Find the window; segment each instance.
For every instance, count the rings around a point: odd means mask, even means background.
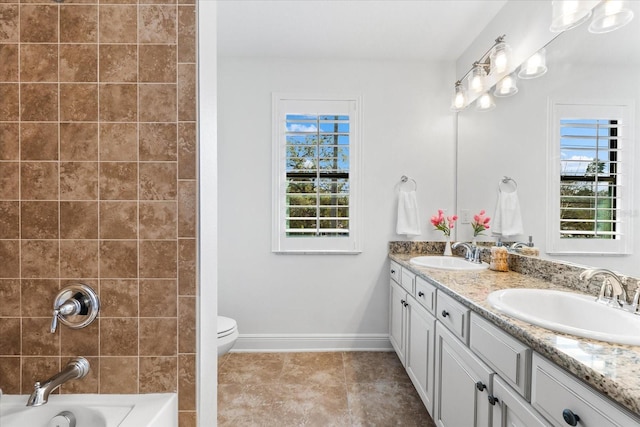
[[[274,157],[273,202],[273,233],[272,244],[274,252],[295,253],[360,253],[360,243],[358,234],[359,150],[359,99],[354,97],[287,96],[274,93],[273,100],[273,153]]]
[[[549,188],[550,200],[548,238],[550,253],[628,254],[631,248],[631,225],[630,204],[632,191],[631,162],[633,158],[629,106],[622,105],[568,104],[555,103],[553,107],[550,146],[550,175]]]

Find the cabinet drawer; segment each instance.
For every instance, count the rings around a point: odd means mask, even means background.
[[[444,325],[455,335],[466,344],[468,344],[469,318],[469,309],[455,300],[451,297],[440,290],[437,290],[436,296],[437,304],[437,310],[436,317]]]
[[[401,269],[400,265],[393,261],[390,261],[390,275],[391,277],[395,282],[399,284],[401,281]]]
[[[415,297],[417,301],[431,313],[435,315],[436,303],[435,305],[436,297],[436,287],[430,283],[420,277],[416,276],[415,283]]]
[[[532,350],[517,340],[476,314],[471,312],[470,318],[469,347],[490,366],[522,396],[529,401],[530,395],[530,378],[529,376]]]
[[[408,270],[407,270],[403,268],[401,270],[401,285],[405,290],[411,294],[415,293],[414,292],[414,286],[416,275]]]
[[[532,382],[531,405],[555,425],[567,425],[563,418],[563,411],[569,410],[581,418],[578,425],[588,427],[606,427],[615,426],[624,427],[640,425],[640,419],[628,412],[539,355],[534,353],[532,359]]]

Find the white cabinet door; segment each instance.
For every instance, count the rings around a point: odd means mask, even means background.
[[[404,367],[405,364],[405,354],[406,338],[405,334],[406,314],[406,306],[407,292],[399,285],[395,281],[391,280],[390,283],[390,305],[389,310],[390,316],[389,323],[390,339],[391,343]]]
[[[485,427],[490,425],[490,414],[488,398],[492,391],[492,378],[494,373],[467,348],[445,327],[439,322],[436,322],[436,354],[434,398],[434,420],[439,427]]]
[[[493,427],[552,427],[537,411],[532,408],[530,404],[515,391],[499,376],[495,375],[493,378],[493,396],[492,417]]]
[[[435,329],[435,318],[419,303],[412,297],[408,297],[408,318],[407,327],[406,368],[407,372],[427,409],[430,414],[433,414],[434,359]]]

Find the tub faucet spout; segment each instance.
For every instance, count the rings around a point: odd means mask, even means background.
[[[69,362],[63,370],[45,381],[44,383],[36,382],[34,385],[34,389],[27,402],[26,406],[40,406],[47,403],[49,395],[62,384],[71,380],[84,378],[90,370],[89,362],[84,358],[80,357],[70,360]]]

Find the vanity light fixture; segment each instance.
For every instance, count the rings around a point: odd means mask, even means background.
[[[629,23],[633,19],[634,15],[633,11],[625,7],[625,2],[621,0],[606,0],[594,9],[592,20],[588,28],[589,32],[597,34],[610,32],[618,29]]]
[[[590,18],[593,8],[599,1],[573,0],[554,0],[552,3],[552,20],[550,28],[549,28],[551,32],[562,32],[578,26]]]
[[[492,98],[487,92],[487,76],[491,75],[499,78],[509,71],[511,60],[511,48],[505,41],[505,34],[497,38],[492,46],[483,54],[479,60],[475,61],[470,69],[466,72],[462,78],[456,81],[451,106],[452,111],[460,111],[464,109],[468,106],[468,96],[462,83],[467,79],[468,92],[474,95],[485,94]],[[486,98],[484,104],[486,104]]]
[[[541,49],[530,57],[521,65],[518,73],[518,77],[522,79],[531,79],[539,77],[543,75],[547,72],[546,61],[546,53],[545,48]]]

